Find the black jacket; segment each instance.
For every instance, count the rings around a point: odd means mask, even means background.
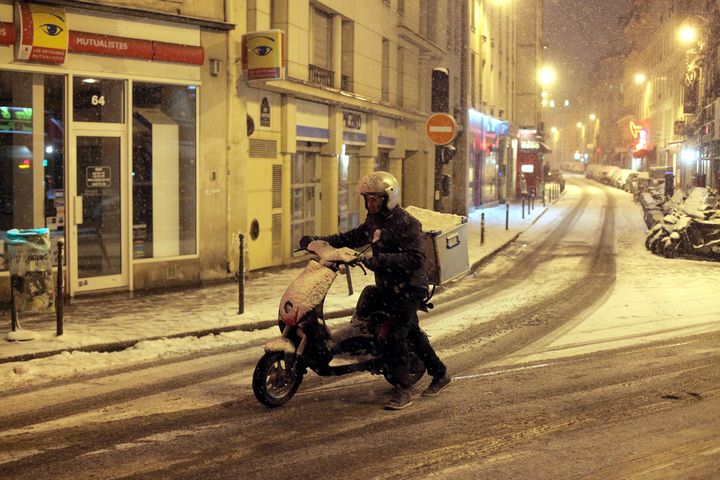
[[[416,289],[427,289],[428,283],[425,267],[424,238],[421,223],[401,207],[397,206],[392,211],[382,210],[376,214],[368,214],[366,221],[354,229],[343,233],[320,238],[336,248],[345,246],[355,248],[371,243],[374,231],[378,229],[383,230],[380,241],[372,245],[373,256],[365,264],[375,273],[376,285],[384,290],[399,293],[409,287]]]

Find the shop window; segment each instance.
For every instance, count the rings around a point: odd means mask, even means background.
[[[359,195],[357,191],[359,168],[359,158],[357,152],[350,152],[343,144],[341,154],[338,159],[339,163],[338,176],[338,225],[339,231],[347,231],[359,225],[359,213],[358,209],[359,201]]]
[[[197,194],[196,190],[197,164],[196,132],[197,128],[196,103],[196,87],[133,82],[133,93],[132,161],[133,167],[133,255],[134,259],[167,257],[196,254],[197,250],[196,220],[197,216]]]
[[[125,81],[121,80],[100,79],[88,77],[73,77],[73,121],[80,122],[124,123],[124,95]]]
[[[317,234],[316,229],[316,212],[319,212],[319,192],[320,164],[315,153],[307,152],[299,152],[293,155],[291,196],[292,200],[292,244],[296,246],[302,236]]]
[[[15,228],[42,228],[50,228],[53,250],[57,244],[57,239],[64,237],[65,213],[64,177],[65,159],[65,115],[64,111],[65,85],[63,76],[0,71],[0,270],[7,270],[7,260],[3,257],[7,230]]]

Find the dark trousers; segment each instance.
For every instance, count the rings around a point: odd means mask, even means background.
[[[446,367],[434,351],[425,332],[420,328],[417,313],[418,308],[425,297],[426,293],[425,289],[410,287],[396,291],[387,292],[374,286],[367,286],[362,292],[358,301],[356,312],[359,317],[381,324],[388,318],[387,345],[387,354],[393,369],[402,387],[407,388],[411,386],[408,380],[409,350],[411,345],[416,354],[421,358],[427,370],[428,374],[434,377],[443,375],[446,371]]]

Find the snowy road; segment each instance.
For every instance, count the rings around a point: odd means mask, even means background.
[[[413,406],[397,413],[379,409],[390,388],[381,378],[364,375],[327,379],[309,373],[295,398],[281,409],[269,410],[257,404],[248,384],[264,338],[275,336],[273,330],[238,339],[238,344],[74,377],[56,379],[40,385],[0,393],[0,478],[304,478],[689,478],[710,478],[720,472],[720,367],[720,316],[714,291],[720,272],[718,263],[660,259],[644,250],[641,211],[628,194],[581,179],[573,179],[564,198],[516,243],[455,288],[466,296],[439,306],[422,324],[455,378],[451,387],[434,400],[415,396]]]

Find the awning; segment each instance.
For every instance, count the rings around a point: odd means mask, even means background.
[[[633,150],[631,155],[635,158],[645,158],[651,155],[652,151],[650,150],[645,149],[642,149],[638,150]]]
[[[547,145],[542,142],[540,142],[539,152],[544,153],[551,153],[552,151]]]

